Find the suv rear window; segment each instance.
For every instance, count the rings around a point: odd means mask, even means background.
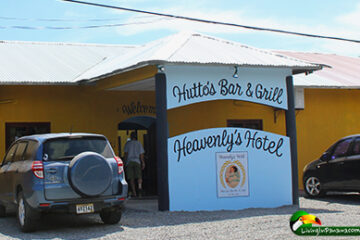
[[[111,149],[106,139],[98,137],[77,137],[75,138],[60,138],[48,140],[44,144],[43,160],[51,161],[62,160],[71,160],[72,158],[80,153],[88,151],[95,152],[100,154],[106,158],[110,158],[114,157]]]

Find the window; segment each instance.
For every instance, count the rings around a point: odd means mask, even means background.
[[[10,149],[6,155],[6,158],[5,156],[3,164],[5,164],[12,161],[15,154],[16,149],[18,145],[19,144],[14,144]]]
[[[250,120],[227,120],[227,127],[233,127],[246,128],[258,130],[263,130],[263,127],[262,120],[258,119],[252,119],[254,120],[248,119]]]
[[[71,160],[72,158],[80,153],[88,151],[95,152],[100,154],[106,158],[110,158],[114,157],[111,149],[108,143],[104,138],[92,137],[82,137],[80,138],[58,138],[49,140],[45,142],[44,147],[44,151],[43,160],[49,160],[47,161],[56,160]]]
[[[50,124],[49,122],[45,122],[43,123],[6,123],[5,126],[5,133],[6,143],[5,145],[6,149],[16,140],[21,137],[24,136],[36,134],[49,133],[50,131]]]
[[[345,156],[348,150],[350,144],[352,140],[353,139],[345,139],[337,144],[331,157],[331,159],[335,159],[336,158]]]
[[[23,156],[28,143],[26,142],[21,142],[17,144],[19,145],[18,146],[16,151],[14,157],[13,161],[15,162],[16,161],[21,161],[23,160]]]
[[[356,138],[354,141],[353,146],[351,151],[351,155],[360,155],[360,138]]]
[[[29,141],[27,146],[26,151],[24,155],[24,160],[31,160],[35,159],[36,155],[36,151],[37,151],[39,145],[38,142],[34,141]]]

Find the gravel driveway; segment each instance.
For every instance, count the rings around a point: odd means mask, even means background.
[[[289,226],[289,217],[299,209],[291,205],[274,209],[249,209],[237,211],[191,212],[161,212],[155,211],[155,200],[147,200],[141,201],[129,201],[120,224],[116,225],[104,225],[97,215],[78,216],[70,215],[48,215],[43,218],[37,232],[28,234],[20,233],[17,227],[15,217],[11,216],[0,219],[0,239],[303,239],[316,239],[309,237],[298,237],[291,232]],[[300,197],[300,208],[320,218],[324,226],[360,226],[360,195],[355,194],[347,195],[333,195],[317,200],[312,200]],[[331,237],[331,239],[360,239],[348,237]]]

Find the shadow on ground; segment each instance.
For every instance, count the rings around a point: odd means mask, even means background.
[[[360,194],[358,193],[353,192],[349,193],[334,192],[330,192],[328,193],[322,197],[320,197],[313,200],[315,200],[320,201],[331,204],[333,203],[349,205],[359,205],[360,201]]]

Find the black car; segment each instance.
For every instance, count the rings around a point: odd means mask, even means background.
[[[305,193],[310,197],[319,197],[323,195],[328,191],[354,192],[352,191],[360,192],[360,135],[351,135],[341,139],[334,144],[326,151],[322,155],[319,159],[308,164],[304,167],[303,178],[303,182]]]

